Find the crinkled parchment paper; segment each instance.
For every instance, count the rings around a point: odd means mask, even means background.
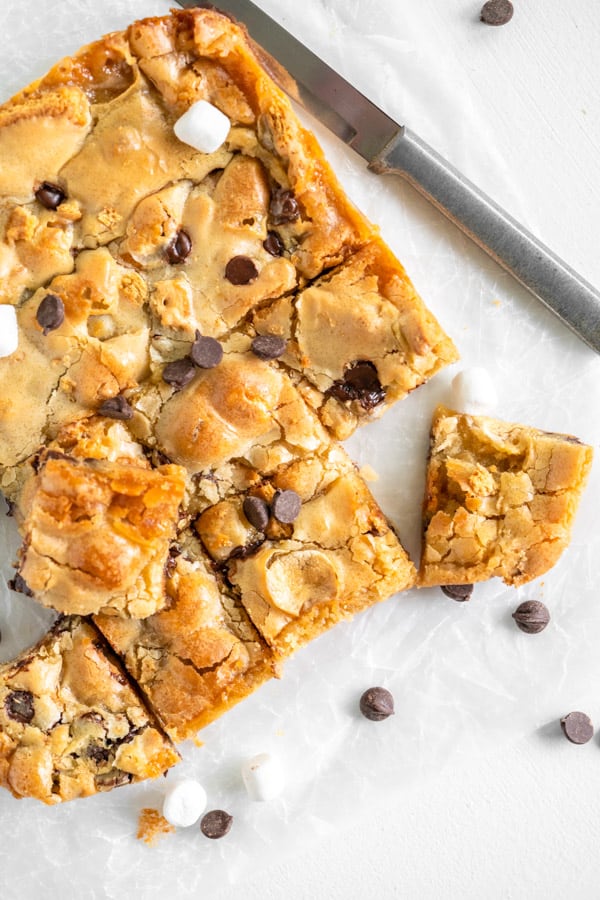
[[[208,791],[210,807],[223,807],[235,815],[234,828],[223,841],[206,841],[196,827],[168,836],[153,850],[134,839],[139,809],[160,804],[166,781],[131,787],[54,809],[0,795],[0,893],[3,899],[61,896],[63,887],[82,898],[215,895],[220,885],[264,866],[394,796],[416,788],[461,751],[486,753],[556,719],[564,710],[597,697],[600,680],[600,619],[596,567],[600,552],[598,460],[576,521],[572,543],[557,566],[541,580],[516,591],[497,581],[478,586],[470,603],[456,604],[434,589],[395,597],[320,638],[287,663],[283,674],[201,733],[204,746],[182,745],[184,761],[168,778],[184,773],[200,779]],[[379,473],[371,488],[414,559],[418,555],[421,502],[429,420],[436,402],[449,400],[451,378],[462,366],[485,365],[499,390],[498,416],[575,435],[598,448],[600,441],[600,360],[399,179],[372,177],[357,158],[322,131],[317,132],[345,187],[365,213],[379,224],[425,299],[458,344],[463,359],[347,442],[352,458]],[[390,113],[410,123],[428,118],[428,138],[451,134],[456,158],[468,160],[469,134],[485,145],[499,181],[509,185],[507,165],[495,155],[493,138],[475,119],[439,35],[421,47],[415,37],[413,4],[306,0],[301,15],[290,1],[263,0],[263,6],[289,26],[302,21],[302,36]],[[65,0],[41,4],[31,0],[1,6],[0,90],[3,100],[44,71],[59,57],[139,16],[166,12],[170,4],[156,0]],[[18,542],[11,520],[0,517],[3,565],[0,581],[0,660],[8,658],[42,635],[50,616],[31,601],[5,588]],[[264,804],[249,801],[239,775],[242,759],[264,750],[279,754],[287,772],[287,787],[281,799]],[[376,725],[357,714],[357,697],[372,684],[386,685],[395,695],[397,715]],[[510,614],[525,598],[542,599],[552,610],[552,622],[544,633],[531,637],[517,631]],[[519,214],[518,173],[512,172],[513,212]]]

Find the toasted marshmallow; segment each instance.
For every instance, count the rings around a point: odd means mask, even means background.
[[[474,415],[488,415],[495,412],[498,400],[496,389],[488,371],[481,367],[473,367],[462,370],[454,378],[451,385],[452,395],[452,406],[458,411]]]
[[[0,357],[8,357],[18,349],[18,328],[15,308],[10,305],[0,305]]]
[[[195,824],[207,807],[207,795],[201,784],[191,779],[183,779],[170,785],[164,799],[163,806],[163,816],[171,824],[177,827],[188,827]]]
[[[242,767],[242,777],[250,799],[257,801],[267,801],[273,799],[279,795],[283,789],[284,779],[282,768],[278,759],[267,753],[261,753],[245,762]]]
[[[193,104],[177,121],[174,126],[175,135],[181,141],[204,153],[211,153],[217,150],[223,143],[228,135],[231,123],[229,119],[216,107],[203,99]]]

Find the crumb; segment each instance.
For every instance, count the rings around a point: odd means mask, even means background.
[[[143,808],[140,812],[138,826],[137,838],[144,841],[147,845],[152,847],[156,845],[160,838],[169,833],[175,832],[175,827],[168,822],[155,808]]]

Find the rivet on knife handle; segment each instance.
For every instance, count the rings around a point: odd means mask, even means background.
[[[398,174],[404,177],[422,194],[457,225],[553,312],[595,351],[600,354],[600,293],[560,259],[409,129],[404,128],[368,166],[376,174]]]

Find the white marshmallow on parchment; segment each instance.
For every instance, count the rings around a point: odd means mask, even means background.
[[[204,100],[200,100],[192,104],[189,108],[176,122],[174,126],[175,135],[181,141],[204,153],[213,153],[221,146],[227,137],[231,124],[229,118],[216,107]]]
[[[188,827],[195,824],[207,807],[207,795],[205,789],[196,781],[192,779],[182,779],[169,786],[163,802],[163,816],[171,824],[177,827]]]
[[[244,762],[242,769],[242,777],[249,796],[254,801],[267,801],[279,796],[283,789],[284,783],[284,776],[282,767],[277,757],[267,753],[261,753]]]
[[[18,348],[18,327],[15,308],[11,305],[0,305],[0,357],[7,357],[13,354]]]
[[[451,385],[451,407],[457,411],[473,415],[490,415],[495,413],[498,401],[496,388],[487,370],[481,367],[472,367],[461,370],[454,378]]]

